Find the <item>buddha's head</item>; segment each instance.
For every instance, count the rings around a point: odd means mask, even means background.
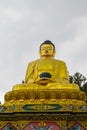
[[[41,58],[42,57],[48,57],[53,58],[55,55],[56,50],[55,52],[55,46],[51,41],[47,40],[43,42],[40,46],[40,50],[39,50]]]

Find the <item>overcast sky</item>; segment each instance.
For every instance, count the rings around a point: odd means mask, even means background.
[[[2,103],[4,100],[4,96],[6,92],[11,91],[13,85],[18,84],[16,83],[21,83],[25,76],[25,74],[28,62],[35,59],[39,58],[39,52],[38,54],[39,47],[42,42],[46,40],[50,40],[55,44],[56,48],[56,54],[55,58],[58,59],[64,60],[66,62],[70,76],[77,72],[79,72],[85,76],[87,77],[87,44],[87,0],[0,0],[0,99]]]

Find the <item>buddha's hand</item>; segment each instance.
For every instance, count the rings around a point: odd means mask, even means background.
[[[35,82],[39,84],[46,84],[54,82],[53,78],[52,80],[52,75],[48,72],[44,72],[42,73],[41,73],[37,80]]]

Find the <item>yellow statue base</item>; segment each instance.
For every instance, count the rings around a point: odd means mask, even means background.
[[[28,85],[24,84],[18,84],[13,87],[13,90],[7,93],[6,92],[5,99],[5,105],[8,104],[6,105],[10,104],[8,105],[15,104],[22,104],[20,103],[27,104],[25,103],[32,104],[55,104],[64,103],[68,104],[72,103],[74,104],[78,104],[78,99],[80,104],[85,104],[85,93],[80,90],[78,86],[79,85],[73,84],[64,84],[66,85],[55,83],[50,83],[46,85],[32,84],[32,83]]]

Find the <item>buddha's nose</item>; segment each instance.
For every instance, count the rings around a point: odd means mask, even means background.
[[[45,50],[46,53],[48,53],[48,50]]]

